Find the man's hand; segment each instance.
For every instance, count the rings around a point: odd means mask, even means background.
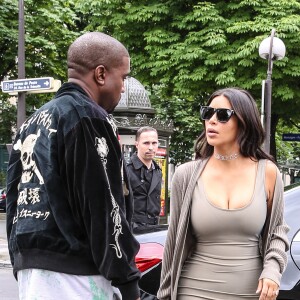
[[[256,293],[259,294],[260,294],[259,300],[276,300],[277,297],[279,292],[279,287],[273,280],[266,278],[262,278],[264,279],[260,279]]]

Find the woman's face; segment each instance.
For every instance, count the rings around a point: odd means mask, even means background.
[[[225,147],[225,149],[230,149],[235,148],[235,151],[238,146],[237,140],[238,128],[238,120],[234,113],[226,123],[222,123],[218,121],[216,112],[209,120],[205,120],[206,137],[209,145],[216,147]],[[209,106],[216,109],[220,108],[233,109],[228,99],[222,95],[214,98]]]

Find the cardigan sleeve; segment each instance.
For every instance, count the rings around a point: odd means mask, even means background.
[[[158,299],[171,299],[171,282],[172,264],[175,246],[178,226],[181,208],[181,204],[183,197],[183,180],[181,170],[181,166],[179,166],[175,172],[173,176],[171,188],[170,209],[170,222],[166,242],[164,249],[162,264],[161,281],[159,290],[157,295]]]
[[[276,179],[275,190],[272,205],[272,210],[269,228],[267,237],[265,243],[265,248],[263,264],[263,270],[259,279],[268,278],[280,285],[282,274],[286,267],[287,263],[287,256],[286,252],[289,248],[289,244],[287,236],[287,232],[289,231],[289,228],[285,222],[283,215],[284,213],[283,184],[280,175],[279,170],[277,170],[277,175]]]
[[[202,160],[198,160],[185,163],[177,168],[172,180],[170,205],[171,205],[170,223],[163,257],[160,288],[158,292],[158,299],[165,300],[176,299],[176,293],[178,276],[180,276],[180,270],[184,261],[193,245],[194,241],[188,229],[188,224],[191,198],[196,181],[200,175],[205,165]]]

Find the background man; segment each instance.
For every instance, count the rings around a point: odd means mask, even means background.
[[[124,80],[130,71],[130,59],[127,50],[120,42],[109,36],[98,32],[90,32],[79,37],[68,49],[68,82],[61,87],[53,100],[43,106],[21,125],[14,142],[8,169],[7,198],[7,232],[14,275],[18,277],[19,293],[20,299],[115,299],[134,300],[139,298],[138,282],[140,274],[134,262],[139,246],[131,232],[132,202],[130,198],[123,195],[121,170],[122,166],[121,151],[115,125],[109,115],[117,105],[124,90]]]
[[[135,145],[138,151],[132,155],[128,164],[128,169],[131,187],[133,192],[134,202],[133,229],[143,226],[157,225],[159,220],[161,187],[162,173],[160,168],[153,159],[154,158],[158,148],[158,135],[156,129],[144,126],[137,131]]]

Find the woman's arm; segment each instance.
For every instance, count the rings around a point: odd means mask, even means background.
[[[181,208],[181,202],[183,197],[183,193],[182,189],[183,185],[183,180],[179,167],[174,174],[172,181],[171,189],[170,208],[170,222],[166,241],[164,249],[164,253],[162,263],[161,281],[160,288],[158,292],[158,299],[171,299],[171,281],[172,263],[173,259],[176,240],[178,222],[179,220]]]
[[[287,264],[287,256],[286,252],[289,247],[287,236],[287,233],[289,229],[285,222],[283,217],[284,211],[283,189],[283,185],[278,168],[272,162],[268,161],[266,167],[266,176],[265,185],[267,194],[268,212],[267,220],[270,217],[269,230],[268,235],[264,235],[268,238],[263,244],[267,243],[266,246],[264,255],[263,270],[261,274],[257,293],[261,293],[260,300],[262,300],[266,297],[275,297],[275,291],[277,291],[279,287],[282,274]]]
[[[177,229],[180,212],[179,199],[183,198],[182,197],[181,192],[182,192],[181,185],[181,177],[177,169],[173,176],[171,188],[170,209],[170,223],[167,236],[162,263],[161,279],[160,286],[157,296],[158,296],[158,299],[171,299],[171,280],[172,264],[175,246],[176,240]]]

